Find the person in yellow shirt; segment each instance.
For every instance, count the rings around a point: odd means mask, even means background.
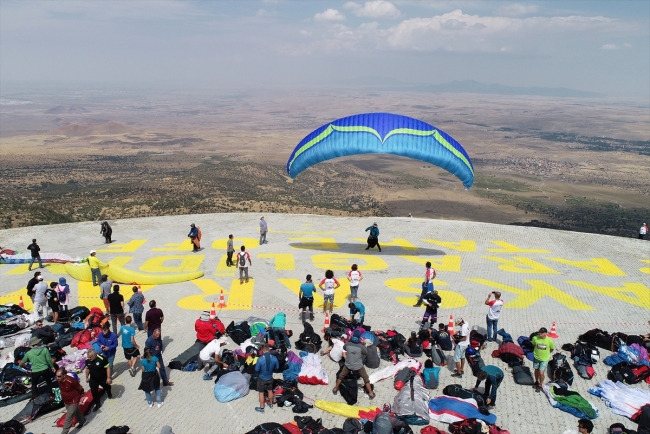
[[[91,249],[88,259],[88,263],[90,267],[91,271],[93,286],[99,286],[101,281],[101,275],[100,267],[108,267],[109,265],[99,260],[96,256],[96,251]]]

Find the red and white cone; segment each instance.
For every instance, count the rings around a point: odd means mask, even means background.
[[[210,312],[210,319],[214,319],[216,317],[216,313],[215,304],[213,301],[212,306]]]
[[[23,298],[24,297],[20,296],[19,301],[19,306],[24,309],[24,305]]]
[[[219,304],[218,306],[220,309],[228,307],[227,306],[225,301],[225,297],[222,289],[220,295],[219,300]]]
[[[552,325],[551,330],[547,335],[547,336],[552,338],[555,339],[559,338],[559,335],[557,333],[556,322],[553,322]]]
[[[448,326],[448,333],[451,335],[455,334],[454,333],[454,322],[453,315],[450,315]]]
[[[329,312],[326,312],[325,321],[324,319],[324,324],[323,328],[321,332],[324,333],[326,328],[329,328],[330,326]]]

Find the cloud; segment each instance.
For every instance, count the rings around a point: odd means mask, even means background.
[[[314,20],[323,22],[324,21],[342,21],[346,19],[342,13],[335,9],[330,8],[323,12],[314,15]]]
[[[345,3],[343,7],[352,11],[357,17],[365,17],[377,19],[393,19],[401,17],[401,12],[390,2],[383,0],[366,1],[363,6],[360,4],[352,1]]]
[[[303,36],[312,36],[312,32],[307,31],[303,29],[303,30],[298,31],[300,32],[298,33]]]
[[[605,44],[601,46],[602,51],[603,50],[611,50],[628,49],[632,47],[632,45],[628,43],[624,43],[620,45],[612,44],[614,43],[608,43],[610,44]]]
[[[496,11],[496,15],[503,16],[520,16],[535,13],[539,11],[539,7],[537,5],[516,3],[505,5],[500,8]]]

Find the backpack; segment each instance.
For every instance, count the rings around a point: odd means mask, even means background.
[[[186,366],[181,369],[181,371],[190,372],[196,371],[198,368],[198,361],[195,360],[188,362]]]
[[[302,434],[314,434],[322,432],[324,428],[322,424],[322,420],[320,418],[315,420],[310,416],[294,416],[295,421]]]
[[[239,266],[241,267],[245,267],[246,265],[246,252],[243,252],[239,254]]]
[[[90,328],[88,329],[97,327],[102,328],[102,327],[108,320],[104,314],[99,312],[95,312],[90,314],[87,318],[87,322],[88,326],[86,327]]]
[[[452,423],[449,427],[451,434],[482,434],[482,424],[475,419],[468,419]]]
[[[394,386],[396,390],[401,390],[404,386],[409,381],[416,376],[416,373],[408,367],[405,367],[398,371],[394,379]]]
[[[634,381],[636,377],[632,369],[635,365],[630,365],[626,362],[622,362],[613,366],[607,375],[608,379],[614,382],[620,382],[630,384],[636,384],[632,381]]]
[[[648,378],[650,378],[650,367],[644,365],[642,366],[633,367],[632,370],[634,376],[632,379],[633,383],[631,384],[635,384],[645,380],[647,382],[648,382]]]
[[[65,290],[63,291],[57,291],[57,297],[59,301],[59,303],[65,303],[67,299],[67,296]]]
[[[346,419],[342,427],[344,434],[358,434],[363,433],[363,426],[359,420],[354,418],[349,418],[347,419]]]
[[[16,420],[12,419],[0,425],[0,434],[21,434],[25,432],[25,426]]]
[[[436,366],[443,366],[443,367],[447,365],[447,358],[446,356],[440,348],[436,347],[435,347],[433,348],[432,349],[432,353],[431,358],[433,362]]]
[[[466,358],[469,365],[472,371],[472,374],[476,377],[481,370],[485,365],[479,350],[476,349],[470,346],[466,350]]]
[[[353,375],[349,373],[343,380],[339,387],[339,391],[341,395],[344,399],[348,405],[355,405],[358,400],[358,391],[357,378]]]
[[[128,426],[113,426],[105,430],[105,434],[128,434],[128,433],[130,429]]]
[[[559,353],[555,353],[549,363],[549,367],[553,381],[562,380],[568,384],[568,385],[572,385],[574,377],[573,372],[569,364],[566,359],[565,355]]]
[[[241,345],[245,341],[251,337],[250,328],[247,322],[243,321],[236,324],[232,320],[226,329],[226,332],[230,337],[237,345]]]
[[[517,365],[519,366],[514,366],[512,371],[514,378],[515,383],[522,385],[529,385],[529,386],[534,384],[534,380],[529,367],[521,365]]]
[[[448,396],[455,397],[462,399],[466,399],[471,398],[475,400],[479,408],[486,405],[484,397],[480,393],[469,390],[464,388],[458,384],[453,384],[445,386],[443,390],[443,394]]]
[[[373,428],[373,433],[382,434],[392,434],[393,430],[390,418],[390,414],[385,412],[376,416],[374,421]]]

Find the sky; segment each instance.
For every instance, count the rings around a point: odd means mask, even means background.
[[[473,1],[284,1],[278,0],[248,1],[49,1],[1,0],[0,5],[0,90],[9,83],[117,83],[144,86],[156,84],[183,87],[235,87],[337,85],[371,76],[417,84],[440,84],[455,80],[471,80],[517,86],[561,87],[601,93],[616,97],[641,96],[650,98],[650,1],[535,1],[531,2]]]

